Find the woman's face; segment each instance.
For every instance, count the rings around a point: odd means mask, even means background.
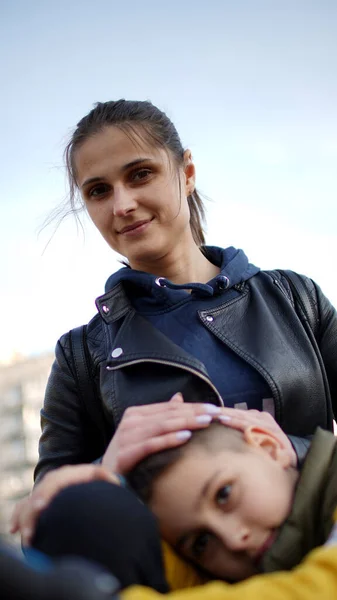
[[[187,196],[194,190],[194,168],[189,151],[185,152],[185,166],[178,170],[169,154],[164,150],[145,143],[137,144],[121,130],[113,126],[109,126],[86,140],[75,152],[75,167],[78,185],[90,217],[110,247],[128,259],[132,268],[147,270],[146,265],[152,265],[164,259],[176,248],[178,243],[193,243],[189,222],[190,218]]]

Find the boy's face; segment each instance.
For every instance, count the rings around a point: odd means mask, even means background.
[[[213,454],[200,445],[191,445],[180,459],[155,481],[151,507],[159,522],[162,536],[182,555],[218,578],[233,581],[239,581],[257,573],[262,556],[276,538],[276,531],[290,513],[297,473],[290,468],[288,457],[273,438],[260,431],[248,435],[242,452],[224,449]]]

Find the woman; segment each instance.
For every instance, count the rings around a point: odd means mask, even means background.
[[[287,280],[276,272],[263,272],[249,262],[241,250],[206,247],[202,227],[204,208],[195,187],[195,170],[190,151],[183,148],[177,132],[167,116],[150,103],[121,100],[99,104],[79,122],[65,153],[70,186],[70,201],[73,211],[77,208],[75,196],[77,192],[90,217],[110,247],[127,259],[128,264],[108,279],[105,294],[97,299],[98,313],[83,331],[88,374],[85,381],[79,373],[78,346],[72,331],[59,340],[42,412],[42,434],[40,442],[40,458],[34,475],[38,481],[49,471],[61,465],[100,461],[109,471],[123,473],[149,453],[185,442],[192,429],[206,426],[212,413],[219,411],[234,428],[265,421],[282,435],[279,426],[291,437],[291,443],[285,439],[294,464],[303,457],[309,442],[303,438],[312,434],[317,426],[331,429],[336,399],[337,377],[337,313],[317,286],[308,278],[300,278],[314,305],[317,323],[316,340],[307,329],[296,312]],[[93,384],[90,407],[80,392]],[[170,399],[178,391],[182,393],[185,403]],[[265,413],[266,409],[275,416],[275,421]]]
[[[302,278],[317,306],[320,325],[317,337],[320,353],[319,358],[285,291],[286,283],[250,264],[242,251],[205,247],[201,224],[204,213],[203,205],[195,188],[195,170],[190,151],[184,151],[175,128],[166,116],[150,103],[121,101],[100,103],[80,121],[65,152],[70,185],[70,202],[75,211],[77,190],[91,219],[112,249],[125,257],[129,264],[108,279],[105,294],[97,300],[98,315],[88,324],[85,335],[89,362],[95,385],[97,418],[95,422],[81,402],[69,333],[59,340],[42,413],[42,433],[36,478],[40,479],[47,471],[62,464],[94,461],[104,455],[103,463],[108,464],[111,454],[108,445],[127,407],[168,401],[176,391],[182,392],[186,403],[191,399],[228,407],[242,406],[260,411],[267,406],[287,435],[306,436],[312,434],[318,425],[332,429],[332,413],[330,395],[335,403],[337,383],[337,323],[336,312],[317,286],[307,279]]]

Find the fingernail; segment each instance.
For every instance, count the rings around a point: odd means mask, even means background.
[[[225,421],[223,422],[228,422],[232,420],[232,417],[231,417],[227,415],[219,415],[218,418],[218,420]]]
[[[220,413],[221,409],[221,408],[212,404],[204,404],[203,407],[206,413],[213,414],[213,415],[216,414]]]
[[[192,434],[192,432],[188,430],[181,430],[176,433],[176,438],[179,440],[186,440],[190,438]]]
[[[211,422],[212,418],[212,416],[210,415],[198,415],[195,419],[197,423],[204,424],[208,424]]]

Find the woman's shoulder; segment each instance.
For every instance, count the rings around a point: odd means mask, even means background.
[[[76,327],[61,335],[57,342],[55,351],[56,359],[64,358],[69,362],[73,362],[74,356],[83,352],[85,356],[88,352],[94,362],[105,359],[106,334],[104,330],[103,321],[98,313],[87,323]]]
[[[288,269],[276,269],[270,270],[260,271],[256,277],[263,278],[273,282],[289,299],[298,313],[309,323],[310,327],[316,336],[321,328],[333,324],[336,328],[337,318],[336,310],[327,297],[325,296],[320,287],[314,280],[307,276]]]
[[[287,269],[279,269],[267,270],[262,270],[256,275],[261,279],[267,280],[275,285],[288,296],[292,302],[299,294],[305,302],[308,301],[314,305],[317,305],[319,295],[323,297],[323,295],[318,285],[309,276],[301,274],[295,271]]]
[[[308,275],[301,274],[296,271],[288,269],[277,268],[270,270],[268,269],[259,271],[258,275],[262,275],[272,279],[276,279],[279,281],[286,282],[289,284],[290,281],[297,279],[301,280],[308,288],[314,288],[316,284]]]
[[[62,334],[58,340],[57,344],[60,344],[63,348],[67,348],[71,341],[71,339],[75,332],[81,332],[86,338],[97,335],[102,328],[102,324],[101,322],[100,315],[96,314],[88,323],[75,327],[68,331]]]

